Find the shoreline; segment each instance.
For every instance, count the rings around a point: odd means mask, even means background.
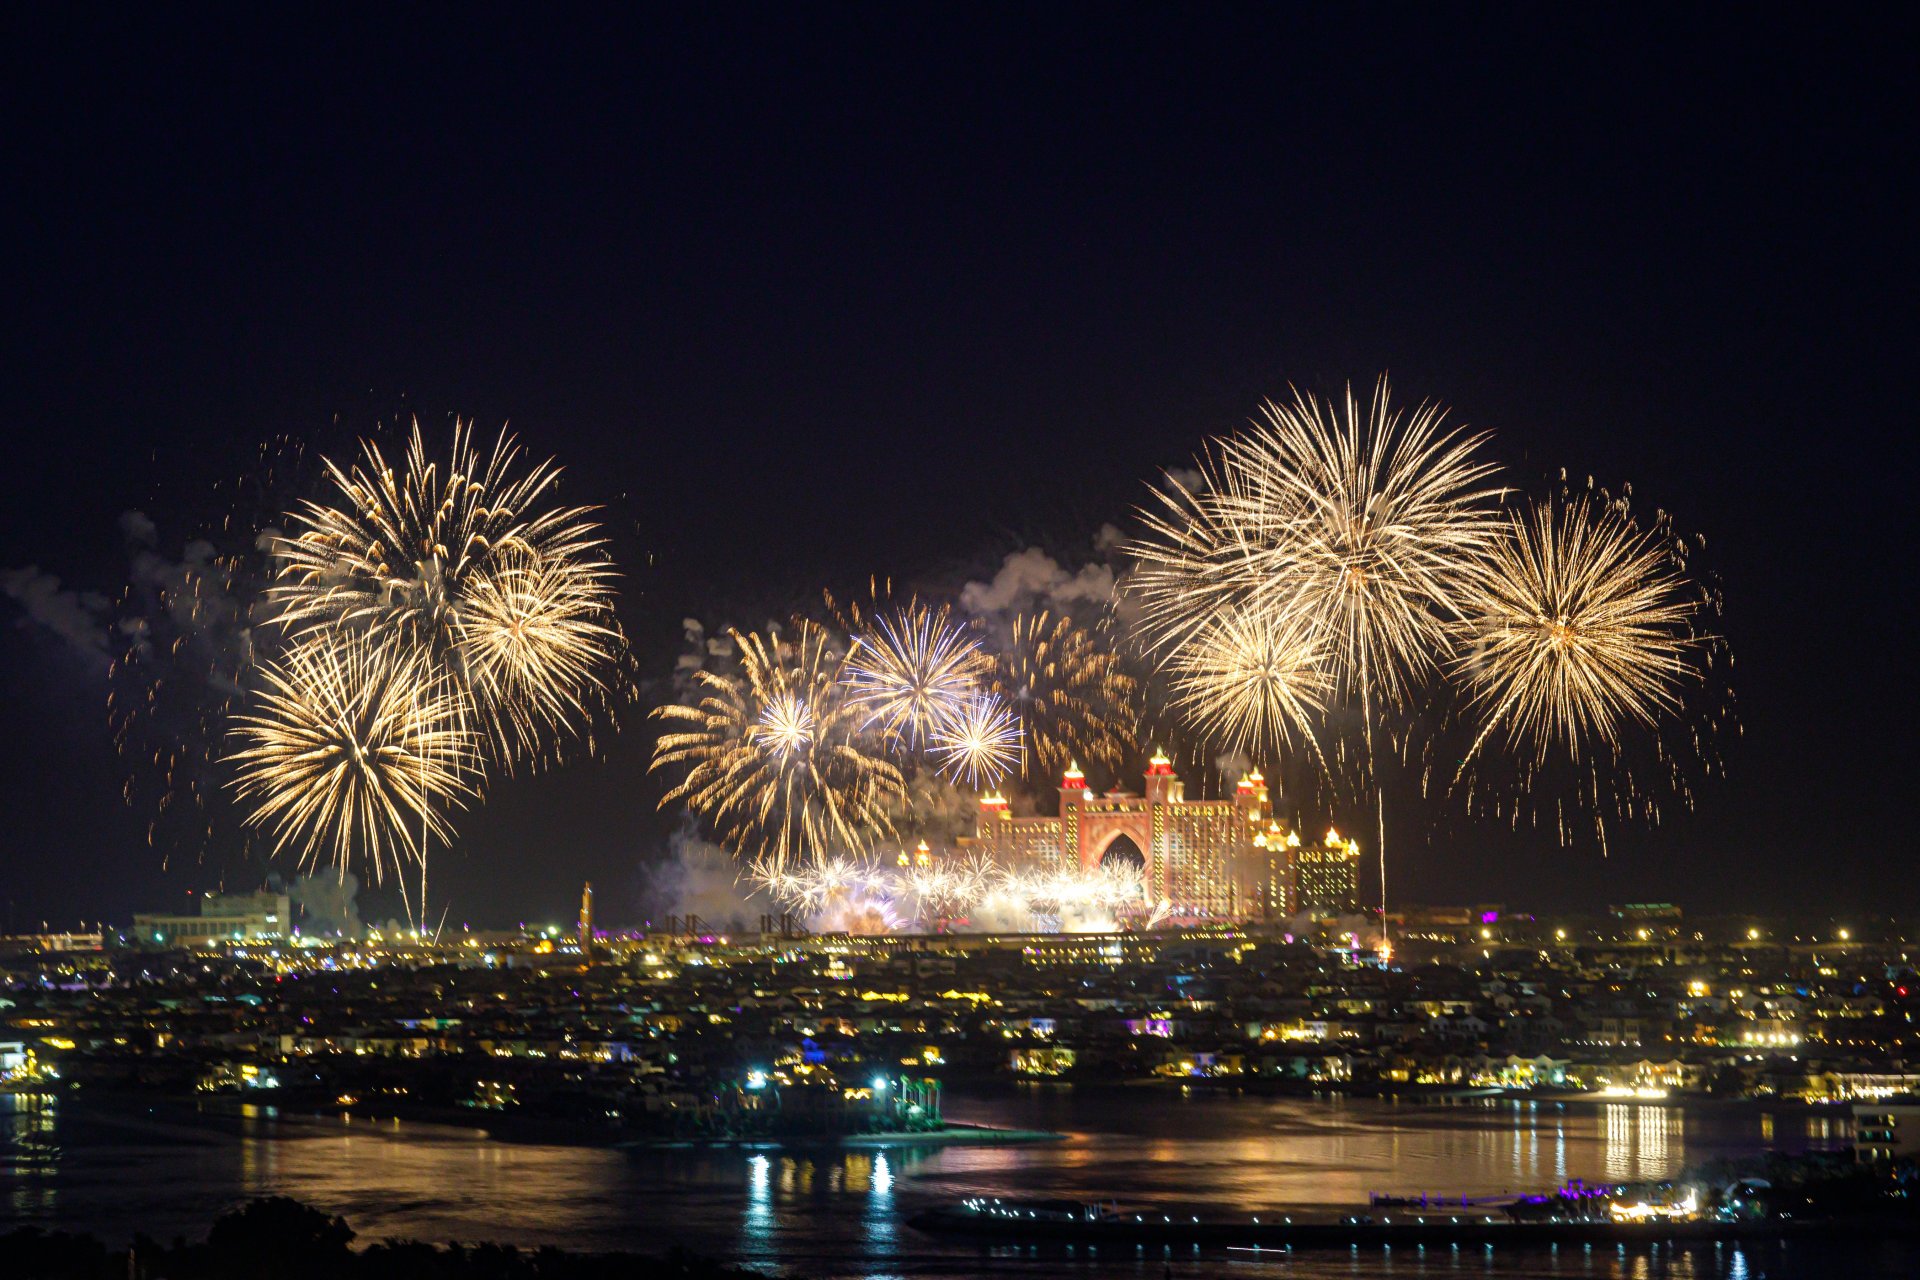
[[[1069,1135],[1055,1131],[1018,1129],[955,1122],[938,1130],[870,1133],[773,1135],[730,1138],[645,1138],[619,1141],[612,1145],[623,1150],[710,1149],[742,1148],[755,1149],[826,1148],[833,1149],[884,1149],[921,1146],[969,1145],[1003,1145],[1065,1141]]]
[[[126,1122],[144,1114],[174,1122],[242,1124],[259,1117],[247,1115],[248,1108],[271,1112],[271,1118],[281,1122],[400,1123],[477,1134],[488,1141],[511,1145],[541,1145],[636,1152],[708,1149],[888,1149],[964,1145],[995,1146],[1066,1141],[1067,1133],[953,1121],[937,1130],[864,1133],[773,1134],[726,1137],[621,1136],[542,1117],[518,1117],[459,1109],[394,1106],[340,1108],[234,1095],[187,1096],[116,1091],[83,1091],[64,1093],[59,1099],[81,1114],[109,1122]]]
[[[949,1204],[913,1215],[907,1225],[927,1235],[997,1244],[1009,1242],[1063,1244],[1093,1248],[1107,1246],[1209,1248],[1236,1252],[1285,1254],[1298,1250],[1371,1247],[1458,1248],[1469,1246],[1490,1251],[1497,1247],[1552,1248],[1562,1245],[1634,1246],[1764,1240],[1846,1238],[1868,1231],[1887,1238],[1920,1239],[1920,1221],[1895,1218],[1843,1218],[1731,1223],[1700,1221],[1665,1223],[1449,1221],[1372,1222],[1227,1222],[1194,1218],[1184,1223],[1162,1213],[1096,1218],[1022,1217],[1020,1205],[1009,1202],[1004,1212],[978,1211]]]

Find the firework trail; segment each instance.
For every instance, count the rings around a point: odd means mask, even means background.
[[[613,569],[589,508],[557,506],[553,499],[560,472],[553,460],[527,465],[513,436],[502,430],[488,451],[476,445],[471,424],[456,422],[447,458],[432,459],[417,420],[397,470],[370,440],[350,468],[324,459],[334,500],[302,502],[290,516],[291,532],[273,542],[279,570],[267,593],[280,623],[296,642],[322,630],[363,635],[374,643],[421,653],[449,674],[462,698],[462,712],[484,728],[490,759],[506,768],[537,761],[564,733],[582,728],[588,700],[607,694],[605,671],[623,649],[612,613]]]
[[[663,796],[662,805],[682,799],[719,831],[723,842],[736,853],[778,872],[836,849],[862,851],[893,830],[886,806],[903,793],[903,778],[899,768],[880,754],[864,728],[867,712],[851,700],[844,658],[822,626],[800,619],[789,635],[729,632],[738,656],[737,673],[694,672],[698,702],[660,707],[653,714],[677,727],[658,738],[651,768],[687,765],[687,776]]]
[[[1055,776],[1074,758],[1117,770],[1138,746],[1134,726],[1139,718],[1140,682],[1125,670],[1119,654],[1108,641],[1107,623],[1091,627],[1078,625],[1073,618],[1044,611],[1015,616],[1006,644],[991,654],[984,685],[1016,711],[1023,733],[1022,772],[1027,777]]]
[[[295,645],[257,670],[263,687],[253,705],[235,719],[236,748],[228,758],[236,768],[236,794],[252,806],[245,822],[268,831],[278,852],[295,854],[302,869],[327,861],[344,877],[351,864],[363,859],[377,883],[390,871],[398,877],[405,863],[423,864],[427,851],[416,830],[444,841],[452,834],[444,813],[476,797],[479,774],[476,736],[464,725],[460,695],[450,680],[415,650],[361,643],[334,644],[316,640]]]

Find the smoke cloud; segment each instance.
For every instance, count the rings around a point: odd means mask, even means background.
[[[139,510],[128,510],[119,517],[119,526],[129,543],[151,547],[157,544],[158,531],[155,522],[143,512]]]
[[[1254,763],[1247,754],[1237,749],[1231,749],[1215,757],[1213,762],[1223,785],[1230,787],[1253,771]]]
[[[301,932],[311,935],[334,936],[356,939],[362,936],[365,927],[358,910],[357,896],[360,886],[359,878],[349,870],[344,876],[333,874],[308,874],[295,879],[287,890],[291,902],[302,913]]]
[[[25,622],[47,630],[102,669],[109,661],[107,618],[112,605],[100,593],[63,588],[59,577],[31,565],[0,572],[0,588],[21,607]]]
[[[738,864],[725,849],[698,836],[689,825],[671,836],[664,857],[641,867],[639,899],[645,918],[657,923],[669,916],[697,916],[708,928],[724,932],[757,931],[762,915],[778,913],[778,908],[762,893],[741,878]]]
[[[1038,606],[1069,614],[1081,611],[1089,604],[1104,607],[1113,600],[1115,580],[1112,568],[1100,562],[1089,563],[1071,572],[1043,550],[1031,547],[1007,555],[995,576],[988,582],[971,581],[962,588],[960,599],[962,608],[977,615],[991,615],[1026,610]]]
[[[979,797],[977,792],[962,787],[933,772],[923,770],[908,778],[904,798],[890,807],[901,847],[910,847],[922,838],[935,847],[952,847],[960,838],[974,835],[978,823]]]

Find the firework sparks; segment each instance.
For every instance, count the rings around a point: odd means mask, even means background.
[[[1443,409],[1423,404],[1410,415],[1391,408],[1384,378],[1366,409],[1348,392],[1339,404],[1298,393],[1289,404],[1267,403],[1252,432],[1220,443],[1196,490],[1172,481],[1146,519],[1148,534],[1132,546],[1142,565],[1133,584],[1146,610],[1145,631],[1163,644],[1190,637],[1227,606],[1242,605],[1277,620],[1300,618],[1325,645],[1325,665],[1339,690],[1370,701],[1395,701],[1448,650],[1470,566],[1497,534],[1491,464],[1478,455],[1486,436],[1445,428]]]
[[[267,633],[261,595],[271,570],[258,530],[279,519],[300,486],[304,445],[290,436],[261,442],[251,467],[212,484],[209,504],[191,519],[197,530],[175,556],[162,552],[159,526],[140,512],[125,513],[120,521],[130,555],[130,579],[119,601],[113,629],[126,643],[109,670],[108,723],[127,770],[122,795],[130,807],[147,815],[147,839],[167,860],[186,849],[198,860],[216,850],[241,848],[247,841],[235,807],[215,802],[231,772],[223,763],[233,713],[251,681],[256,642]]]
[[[651,767],[687,764],[687,777],[662,798],[662,805],[681,799],[716,826],[729,848],[778,872],[837,848],[863,851],[892,828],[885,806],[903,793],[900,769],[867,748],[861,708],[852,702],[845,679],[845,661],[821,626],[800,620],[790,636],[729,633],[739,657],[738,673],[696,672],[694,679],[702,694],[697,704],[662,706],[653,714],[683,727],[660,736]]]
[[[1317,748],[1312,722],[1322,711],[1331,680],[1322,664],[1322,648],[1315,633],[1296,616],[1279,616],[1240,604],[1209,620],[1175,647],[1167,662],[1174,702],[1206,731],[1229,745],[1257,754],[1273,751],[1300,736]]]
[[[877,727],[888,739],[913,749],[943,721],[960,713],[983,673],[984,660],[977,643],[949,619],[948,611],[913,602],[873,620],[873,625],[857,635],[844,672],[855,704],[864,710],[868,727]]]
[[[1470,734],[1449,788],[1474,812],[1489,812],[1552,827],[1563,845],[1587,829],[1606,852],[1612,826],[1622,822],[1658,823],[1670,803],[1691,804],[1695,782],[1720,770],[1718,740],[1738,730],[1726,643],[1704,627],[1719,608],[1719,593],[1688,567],[1692,549],[1663,514],[1646,526],[1632,518],[1624,501],[1590,492],[1556,495],[1511,514],[1506,534],[1488,553],[1473,581],[1455,670],[1467,696],[1462,728]],[[1511,760],[1484,750],[1495,739],[1512,747]]]
[[[1137,745],[1133,727],[1137,714],[1140,683],[1124,669],[1119,655],[1106,641],[1106,627],[1081,627],[1070,617],[1041,612],[1016,616],[1007,643],[992,654],[985,687],[1002,698],[1017,713],[1022,729],[1025,772],[1035,776],[1056,774],[1073,758],[1117,768]]]
[[[479,774],[475,737],[464,725],[460,695],[449,680],[414,651],[356,643],[335,644],[314,640],[293,646],[281,658],[259,667],[262,689],[253,707],[236,718],[237,749],[227,758],[237,767],[236,792],[251,807],[246,823],[268,830],[279,852],[296,852],[302,868],[328,860],[342,873],[362,858],[378,883],[390,868],[398,876],[404,862],[425,863],[425,839],[451,837],[445,813],[475,795]]]
[[[1144,519],[1148,532],[1131,546],[1139,564],[1133,587],[1144,609],[1143,634],[1159,644],[1178,648],[1231,609],[1247,609],[1277,629],[1302,628],[1322,644],[1331,691],[1358,699],[1367,773],[1373,774],[1375,710],[1402,704],[1411,685],[1438,670],[1448,658],[1473,566],[1498,534],[1494,466],[1479,455],[1487,436],[1446,427],[1444,409],[1425,403],[1409,414],[1392,408],[1385,377],[1364,410],[1350,389],[1338,403],[1295,392],[1290,403],[1267,402],[1252,432],[1219,442],[1193,488],[1172,478]],[[1381,911],[1386,909],[1385,793],[1376,790],[1380,827]]]
[[[827,928],[873,931],[877,928],[931,927],[938,922],[984,911],[1018,929],[1067,925],[1077,930],[1116,928],[1120,914],[1144,910],[1146,902],[1137,867],[1105,866],[1088,870],[1014,870],[1002,868],[983,856],[889,869],[865,857],[834,855],[801,865],[775,866],[761,861],[749,872],[757,887],[789,908],[814,918]]]
[[[1595,738],[1617,751],[1624,722],[1652,725],[1658,716],[1679,710],[1679,684],[1694,678],[1692,625],[1697,606],[1673,564],[1664,536],[1638,529],[1620,509],[1583,496],[1569,501],[1548,500],[1512,515],[1505,536],[1495,541],[1471,582],[1461,674],[1485,726],[1475,747],[1500,728],[1517,744],[1529,744],[1538,760],[1557,744],[1577,759]]]
[[[1016,715],[994,694],[976,694],[965,699],[959,708],[940,720],[931,732],[928,751],[943,773],[973,789],[992,785],[1018,766],[1023,735]]]
[[[588,508],[558,506],[552,501],[560,470],[551,460],[527,466],[513,437],[503,431],[488,452],[477,447],[470,424],[455,423],[451,450],[444,463],[431,459],[417,421],[397,471],[371,441],[350,469],[327,460],[324,465],[336,493],[334,502],[307,501],[289,516],[294,532],[273,544],[280,567],[268,594],[283,624],[297,640],[322,628],[364,634],[377,643],[420,650],[443,666],[487,730],[493,755],[503,764],[537,757],[546,731],[578,720],[586,698],[605,691],[600,671],[620,647],[611,612],[613,573]]]
[[[749,872],[756,885],[788,908],[807,915],[821,930],[865,934],[885,934],[903,931],[912,917],[899,914],[907,893],[903,877],[888,874],[868,859],[837,855],[802,866],[781,868],[759,861]]]

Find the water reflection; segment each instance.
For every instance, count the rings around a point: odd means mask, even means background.
[[[894,1176],[892,1168],[885,1153],[879,1153],[872,1156],[869,1189],[864,1215],[867,1245],[875,1252],[887,1256],[897,1255],[899,1249],[898,1231],[899,1225],[893,1196]]]
[[[742,1224],[742,1236],[756,1252],[764,1251],[770,1243],[774,1222],[771,1188],[771,1160],[764,1154],[756,1153],[748,1158],[747,1198]]]
[[[56,1206],[57,1185],[53,1175],[58,1171],[60,1152],[56,1132],[58,1110],[56,1097],[43,1094],[0,1094],[0,1174],[9,1182],[8,1207],[15,1218],[51,1216]]]
[[[1572,1177],[1621,1182],[1669,1176],[1685,1163],[1759,1147],[1759,1113],[1616,1105],[1593,1109],[1510,1103],[1458,1106],[1161,1095],[1133,1090],[1093,1093],[1055,1090],[989,1098],[948,1097],[955,1119],[1066,1132],[1063,1143],[856,1150],[780,1148],[618,1151],[493,1142],[477,1131],[276,1115],[262,1107],[210,1118],[187,1107],[101,1111],[92,1105],[5,1114],[5,1201],[14,1218],[87,1227],[107,1235],[198,1233],[216,1212],[249,1195],[290,1194],[346,1216],[364,1238],[499,1239],[524,1244],[655,1251],[676,1244],[787,1276],[986,1273],[985,1255],[904,1225],[919,1208],[973,1194],[1147,1201],[1209,1214],[1355,1206],[1371,1191],[1483,1196],[1553,1187]],[[1286,1260],[1274,1272],[1298,1276],[1510,1274],[1513,1261],[1467,1252],[1406,1250]],[[1064,1257],[1030,1249],[995,1253],[991,1263],[1027,1275],[1159,1277],[1170,1260],[1180,1276],[1247,1274],[1183,1256]],[[1726,1262],[1700,1267],[1689,1254],[1588,1255],[1532,1255],[1530,1274],[1582,1276],[1727,1276]]]
[[[1617,1102],[1604,1107],[1605,1141],[1604,1180],[1615,1183],[1660,1180],[1674,1175],[1685,1162],[1685,1112],[1680,1108]]]

